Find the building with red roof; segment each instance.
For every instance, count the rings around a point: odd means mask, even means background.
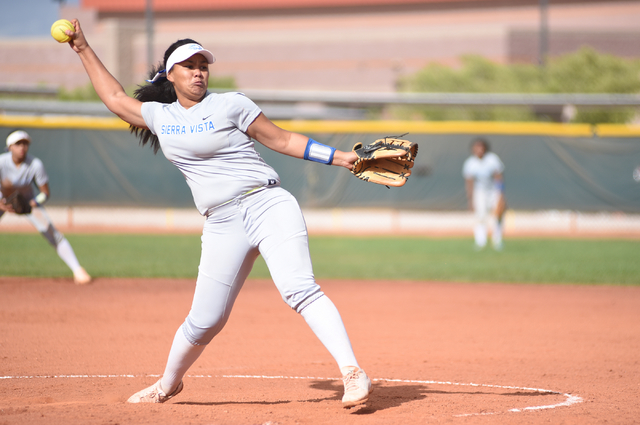
[[[540,2],[536,0],[236,0],[153,0],[153,34],[149,38],[145,18],[147,0],[80,0],[80,7],[62,6],[61,13],[64,18],[79,18],[90,42],[112,73],[128,88],[141,83],[148,74],[150,50],[154,64],[161,60],[165,49],[178,38],[193,38],[213,52],[218,61],[211,67],[212,76],[232,76],[240,89],[364,91],[394,92],[398,78],[413,73],[432,62],[456,66],[463,55],[480,55],[498,62],[537,62],[540,57]],[[548,34],[548,55],[554,56],[570,52],[586,44],[604,52],[630,57],[640,57],[640,1],[595,1],[553,0],[547,10]],[[50,39],[8,43],[0,40],[0,77],[5,83],[62,85],[70,88],[89,84],[76,54],[65,46],[58,46]]]

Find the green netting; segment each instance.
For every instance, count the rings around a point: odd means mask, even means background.
[[[505,164],[506,193],[510,208],[524,210],[551,209],[566,209],[584,211],[613,211],[640,212],[640,183],[633,180],[633,172],[640,164],[640,137],[568,137],[483,134]],[[42,159],[49,175],[52,194],[51,205],[84,206],[193,207],[191,194],[180,172],[166,160],[162,154],[154,155],[150,149],[140,147],[135,138],[126,131],[109,130],[25,128],[33,139],[30,153]],[[307,208],[362,207],[443,210],[459,210],[467,208],[461,171],[462,163],[468,155],[471,136],[467,134],[415,134],[407,137],[419,144],[419,152],[413,174],[404,187],[391,189],[357,180],[346,170],[283,156],[258,145],[259,152],[280,174],[284,187],[294,194],[302,206]],[[350,150],[355,143],[374,141],[374,134],[307,134],[315,139],[343,150]],[[6,135],[10,129],[3,128]]]

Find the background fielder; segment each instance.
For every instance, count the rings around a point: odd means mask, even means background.
[[[1,185],[0,218],[6,213],[16,213],[14,207],[7,202],[7,198],[20,193],[31,206],[31,211],[24,215],[32,224],[54,248],[60,257],[73,272],[75,284],[88,284],[91,280],[90,275],[81,267],[69,242],[54,226],[43,205],[48,200],[50,193],[48,179],[44,166],[41,160],[28,154],[31,138],[27,132],[19,130],[11,133],[6,140],[6,144],[8,152],[0,155],[0,179]],[[34,184],[38,187],[39,193],[35,196],[33,188]]]
[[[473,141],[471,145],[472,155],[464,161],[463,172],[468,203],[469,208],[475,212],[476,223],[474,227],[474,237],[476,249],[481,249],[486,246],[488,239],[488,233],[490,228],[493,247],[497,250],[502,250],[502,222],[505,206],[503,171],[505,166],[495,153],[489,151],[489,144],[485,139],[479,138]]]

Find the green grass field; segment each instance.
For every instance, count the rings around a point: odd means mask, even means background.
[[[504,252],[495,252],[490,249],[474,253],[471,238],[311,237],[310,244],[316,278],[437,280],[442,281],[608,284],[640,285],[640,263],[638,259],[640,241],[620,239],[584,239],[518,238],[506,240]],[[200,235],[80,234],[67,235],[82,265],[95,277],[175,277],[195,278],[199,261]],[[0,276],[24,276],[57,277],[70,276],[70,272],[54,251],[39,234],[2,233],[0,237]],[[264,262],[260,257],[251,275],[255,278],[268,278],[269,274]]]

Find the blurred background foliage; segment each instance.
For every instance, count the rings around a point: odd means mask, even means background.
[[[640,59],[629,59],[601,53],[587,46],[578,51],[548,60],[544,67],[534,64],[500,64],[478,55],[463,56],[459,67],[450,67],[434,62],[416,73],[400,77],[396,82],[397,92],[430,93],[485,93],[544,94],[640,94]],[[526,106],[452,106],[388,105],[383,109],[372,107],[367,116],[371,119],[387,118],[405,120],[449,121],[557,121],[560,117]],[[614,107],[610,108],[576,107],[564,122],[596,124],[603,123],[627,124],[640,122],[640,109],[635,107]],[[71,89],[60,88],[54,96],[59,101],[100,101],[91,84]],[[240,90],[233,76],[218,76],[210,75],[209,89],[226,90]],[[52,95],[18,94],[0,94],[0,99],[47,99]],[[125,88],[128,94],[132,96],[136,86]]]
[[[587,93],[640,94],[640,61],[600,53],[586,46],[578,51],[551,60],[543,67],[531,64],[499,64],[482,57],[473,55],[462,57],[462,67],[454,68],[434,63],[413,74],[399,79],[397,84],[399,92],[446,93]],[[497,121],[535,121],[544,120],[544,116],[536,115],[530,108],[509,106],[489,107],[402,106],[393,109],[394,117],[402,119]],[[579,108],[571,122],[584,123],[628,123],[636,117],[637,111],[633,108],[600,109],[596,108]]]
[[[63,101],[93,101],[100,102],[100,99],[94,89],[92,84],[88,83],[87,85],[70,90],[61,87],[58,92],[57,99]],[[209,81],[209,88],[214,89],[221,89],[236,90],[237,86],[235,79],[231,76],[210,76]],[[130,87],[125,90],[131,97],[137,87]]]
[[[91,83],[72,89],[65,89],[64,87],[60,87],[59,91],[57,96],[58,100],[67,101],[95,101],[99,102],[100,100]]]

